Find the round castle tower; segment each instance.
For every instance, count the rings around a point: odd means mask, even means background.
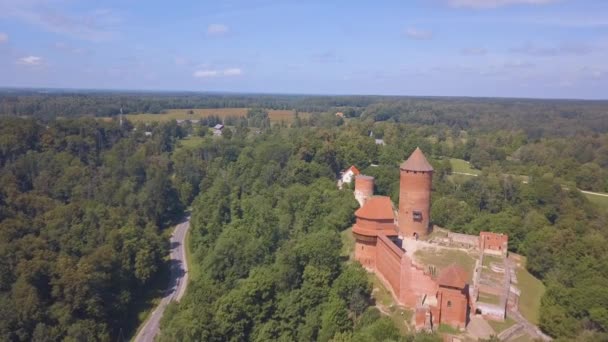
[[[416,238],[429,236],[430,230],[430,201],[433,169],[420,149],[416,149],[405,162],[400,165],[400,186],[398,223],[399,229],[399,234],[404,237]]]
[[[367,200],[373,196],[374,192],[374,177],[362,175],[355,176],[355,188],[354,192],[355,198],[359,203],[361,208]]]

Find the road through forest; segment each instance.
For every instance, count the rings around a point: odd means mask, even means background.
[[[134,340],[136,342],[152,342],[158,333],[161,318],[167,305],[174,300],[179,301],[184,294],[188,283],[188,267],[186,259],[185,244],[185,240],[190,224],[190,216],[187,216],[184,220],[175,227],[170,239],[170,279],[168,287],[165,291],[163,297],[158,305],[144,323]]]

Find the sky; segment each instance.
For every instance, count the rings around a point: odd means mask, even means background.
[[[258,93],[355,94],[608,99],[608,0],[334,0],[280,0],[171,1],[143,0],[90,1],[72,0],[0,0],[0,87],[12,87],[216,91]]]

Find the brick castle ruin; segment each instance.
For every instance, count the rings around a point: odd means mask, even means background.
[[[432,229],[430,217],[430,204],[433,169],[421,150],[417,148],[405,162],[400,165],[400,185],[398,210],[394,209],[390,198],[386,196],[374,196],[374,177],[359,175],[355,177],[355,197],[361,206],[355,213],[356,221],[352,229],[355,240],[355,258],[369,271],[374,272],[390,291],[398,304],[414,310],[414,324],[417,329],[433,330],[443,323],[462,330],[466,327],[471,312],[476,312],[492,319],[504,319],[509,288],[501,285],[486,287],[496,292],[501,300],[498,305],[479,303],[482,307],[476,308],[479,289],[478,279],[484,254],[489,253],[504,257],[507,250],[508,236],[484,231],[478,236],[448,233],[448,240],[452,243],[459,243],[479,251],[479,256],[474,277],[474,286],[469,284],[469,275],[461,266],[454,264],[444,268],[437,274],[435,268],[417,264],[405,245],[428,239]]]

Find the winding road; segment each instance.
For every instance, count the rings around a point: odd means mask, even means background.
[[[170,266],[171,272],[169,284],[160,302],[142,326],[134,340],[136,342],[153,342],[159,331],[160,320],[167,305],[173,300],[180,301],[184,294],[188,283],[188,267],[186,259],[185,244],[185,240],[190,224],[190,216],[187,216],[184,220],[175,227],[170,239]]]

